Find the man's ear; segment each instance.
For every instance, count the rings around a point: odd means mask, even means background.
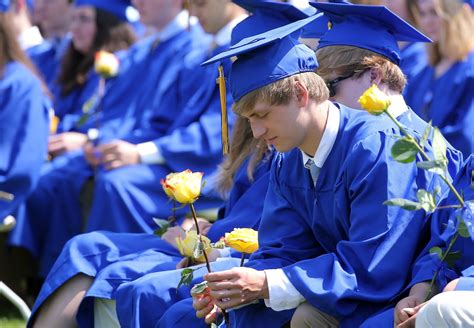
[[[382,80],[382,74],[380,70],[381,69],[376,68],[372,68],[371,70],[370,68],[370,80],[371,84],[375,84],[380,85],[380,84]]]
[[[299,107],[305,107],[308,103],[309,98],[309,94],[308,90],[305,85],[300,82],[301,81],[296,81],[295,84],[295,93],[296,97]]]

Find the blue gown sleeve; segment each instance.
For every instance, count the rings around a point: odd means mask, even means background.
[[[42,89],[40,82],[22,65],[14,61],[6,65],[0,84],[0,190],[14,194],[15,199],[11,202],[0,201],[0,219],[12,213],[23,201],[33,189],[38,180],[41,166],[46,159],[47,149],[47,141],[49,130],[49,110],[51,106]]]
[[[188,92],[184,91],[180,97],[189,97],[189,101],[186,101],[184,108],[176,108],[178,114],[173,125],[167,134],[159,138],[154,141],[172,171],[180,170],[192,164],[194,172],[198,170],[207,172],[212,171],[216,163],[220,162],[222,158],[220,102],[219,91],[218,87],[215,82],[217,75],[217,67],[212,65],[207,67],[194,67],[192,75],[200,78],[195,81],[193,86],[188,86],[193,92]],[[232,127],[234,116],[229,112],[229,126]],[[232,103],[230,94],[230,90],[227,91],[227,103]],[[184,77],[189,78],[189,74]]]

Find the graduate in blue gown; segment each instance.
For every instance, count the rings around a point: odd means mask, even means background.
[[[34,188],[38,180],[41,166],[46,158],[47,137],[49,130],[49,112],[51,105],[46,93],[47,89],[34,73],[33,65],[22,51],[17,41],[10,14],[8,13],[9,1],[0,1],[0,33],[2,35],[0,43],[0,189],[3,193],[0,199],[0,221],[9,215],[16,215],[25,199]]]
[[[474,275],[473,268],[474,262],[473,241],[470,237],[466,238],[459,237],[450,251],[455,252],[460,252],[460,256],[451,267],[445,264],[438,274],[435,287],[438,292],[445,291],[432,299],[427,303],[423,304],[428,294],[432,277],[440,265],[440,261],[429,253],[432,247],[440,247],[445,251],[454,233],[452,222],[456,220],[455,216],[459,214],[459,210],[451,208],[439,208],[430,216],[431,222],[430,241],[413,266],[412,279],[407,289],[410,289],[410,294],[396,305],[395,310],[393,306],[364,322],[363,327],[382,327],[387,326],[414,327],[415,321],[419,324],[418,320],[423,321],[426,327],[435,325],[440,327],[455,326],[471,326],[473,322],[472,311],[472,301],[474,297]],[[454,187],[462,194],[467,207],[463,210],[471,213],[471,217],[465,216],[469,223],[472,219],[474,193],[473,182],[474,157],[470,156],[453,182]],[[454,205],[459,205],[459,201],[452,192],[439,206]],[[467,291],[467,293],[453,294],[444,292],[453,291]],[[442,303],[445,296],[449,298],[447,303]],[[433,312],[432,306],[439,309]],[[461,316],[456,317],[461,312]]]
[[[330,91],[330,100],[357,109],[363,109],[358,101],[360,95],[374,83],[391,98],[391,105],[387,110],[403,124],[421,133],[428,127],[428,123],[419,117],[406,103],[402,95],[404,90],[409,82],[409,78],[403,68],[403,49],[399,49],[390,55],[385,54],[385,48],[381,46],[379,40],[375,38],[361,42],[360,37],[360,32],[348,34],[344,40],[338,40],[334,43],[324,37],[327,27],[310,26],[313,34],[318,35],[321,39],[316,51],[319,66],[317,72],[326,82]],[[418,32],[409,34],[399,28],[406,25],[383,22],[371,22],[378,28],[388,30],[387,38],[391,39],[398,44],[410,42],[424,46],[424,42],[430,41],[426,36]],[[462,153],[448,145],[448,157],[449,161],[448,172],[451,177],[456,176],[463,159]],[[343,13],[331,11],[331,6],[327,9],[323,7],[319,9],[332,21],[337,21],[345,18]],[[347,11],[354,17],[361,16],[367,20],[364,7],[359,6],[360,12]]]
[[[183,63],[191,53],[202,53],[204,45],[193,42],[201,37],[203,32],[192,28],[188,30],[188,15],[177,2],[165,18],[159,8],[141,18],[155,24],[161,31],[147,39],[139,42],[128,51],[119,56],[120,61],[119,74],[107,81],[107,90],[101,102],[95,106],[100,106],[100,112],[107,113],[107,120],[101,120],[98,128],[100,137],[94,142],[100,143],[127,136],[135,136],[137,131],[144,131],[149,135],[163,135],[169,127],[169,123],[176,119],[175,124],[186,124],[191,122],[177,118],[177,113],[185,108],[169,109],[174,107],[161,107],[161,103],[187,99],[193,96],[197,87],[206,88],[207,86],[198,84],[188,85],[180,99],[171,96],[171,92],[182,85],[183,73],[186,67]],[[81,191],[85,182],[96,174],[102,176],[108,174],[102,171],[103,167],[94,168],[85,160],[84,151],[70,152],[55,162],[54,169],[45,181],[39,185],[35,193],[28,201],[28,214],[25,219],[25,229],[14,231],[10,243],[27,248],[40,260],[40,275],[45,277],[67,240],[85,230],[81,210]],[[151,195],[153,209],[160,209],[144,213],[135,211],[133,219],[138,223],[125,223],[130,217],[116,217],[110,222],[118,222],[115,231],[139,232],[152,230],[152,216],[167,218],[171,211],[171,204],[164,197]],[[163,114],[150,128],[154,113],[156,108],[163,108]],[[202,111],[205,102],[201,102],[198,107],[185,107],[190,111],[195,110],[197,115]],[[154,186],[165,171],[152,174]],[[202,130],[198,130],[193,137],[204,141],[209,139],[197,137]],[[43,239],[47,235],[55,235],[54,241]],[[104,191],[97,189],[95,196],[99,198]],[[95,224],[93,220],[87,220],[90,224]]]
[[[474,87],[474,41],[472,37],[474,31],[472,26],[473,12],[471,8],[460,0],[452,1],[440,1],[444,4],[440,7],[437,1],[416,1],[417,20],[420,27],[434,42],[428,47],[429,63],[419,74],[414,77],[408,86],[405,95],[408,105],[425,120],[431,120],[434,126],[438,126],[445,137],[454,147],[459,149],[467,156],[474,151],[474,131],[470,125],[474,120],[474,96],[472,91]]]
[[[173,286],[177,287],[180,275],[175,272],[176,265],[182,258],[176,247],[167,241],[171,239],[174,234],[170,228],[171,237],[160,238],[153,234],[132,234],[104,232],[94,232],[76,237],[69,241],[49,274],[35,303],[32,318],[35,318],[47,300],[62,286],[70,286],[69,280],[77,280],[77,276],[83,275],[95,278],[87,291],[86,298],[82,303],[78,318],[81,325],[88,326],[94,321],[93,300],[98,297],[109,299],[115,298],[115,291],[119,284],[132,280],[149,272],[172,270],[173,276],[179,278]],[[216,242],[226,233],[237,227],[245,227],[257,229],[259,221],[258,215],[263,206],[262,202],[254,202],[255,197],[266,192],[271,161],[271,155],[262,154],[266,147],[255,148],[257,143],[252,141],[252,136],[246,120],[240,120],[236,127],[236,135],[234,139],[239,146],[232,147],[232,155],[227,161],[221,174],[222,180],[221,185],[232,186],[225,209],[223,209],[217,221],[212,225],[207,233],[207,237]],[[231,254],[237,259],[225,261],[226,268],[238,265],[240,254]],[[246,158],[249,152],[254,153],[250,158]],[[183,288],[183,294],[190,289]],[[249,177],[249,170],[253,171]],[[223,265],[215,263],[218,267]]]
[[[264,139],[282,152],[273,162],[259,233],[259,250],[253,254],[245,268],[213,273],[205,275],[213,300],[193,300],[199,315],[211,319],[207,301],[212,301],[218,306],[227,309],[260,300],[258,305],[251,304],[230,312],[230,326],[281,326],[291,319],[292,311],[302,302],[312,309],[311,317],[328,320],[333,326],[356,326],[390,301],[405,288],[410,268],[423,241],[421,237],[426,227],[423,212],[411,212],[398,208],[384,206],[382,202],[393,197],[416,199],[416,189],[440,185],[437,177],[431,173],[418,170],[415,163],[407,164],[398,163],[391,158],[391,148],[400,132],[386,116],[374,117],[341,105],[337,107],[328,101],[329,94],[322,79],[312,72],[317,66],[314,55],[291,36],[292,29],[284,28],[262,35],[254,36],[210,61],[237,55],[231,70],[231,86],[235,100],[234,111],[249,119],[255,137]],[[348,33],[347,29],[362,29],[366,20],[356,20],[332,25],[332,37],[343,39]],[[385,9],[368,7],[364,9],[369,17],[400,21]],[[394,40],[381,33],[388,55],[398,48]],[[273,100],[268,85],[274,90],[286,88],[288,97],[274,91],[282,101]],[[346,5],[333,5],[338,10],[358,10]],[[250,83],[245,77],[251,70],[254,78]],[[328,31],[326,41],[332,40]],[[271,62],[267,61],[268,56],[275,59]],[[318,8],[324,4],[313,4]]]
[[[46,83],[49,89],[54,90],[57,86],[56,81],[60,68],[62,58],[71,42],[70,29],[71,21],[70,17],[71,13],[72,1],[68,0],[58,0],[54,2],[39,1],[35,4],[34,15],[35,23],[39,25],[43,36],[45,38],[43,42],[36,46],[32,47],[27,50],[28,55],[39,71],[43,79]]]

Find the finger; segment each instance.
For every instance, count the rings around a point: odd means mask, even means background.
[[[111,162],[105,165],[105,166],[107,170],[111,170],[119,168],[125,165],[124,164],[122,161],[118,160],[115,160]]]
[[[409,318],[409,319],[398,325],[397,324],[397,328],[413,328],[415,327],[416,315],[413,316]]]
[[[399,324],[409,319],[410,317],[410,315],[404,311],[402,310],[398,310],[397,312],[396,310],[395,321],[395,325]]]
[[[205,309],[209,304],[213,304],[212,299],[208,296],[201,298],[197,297],[200,295],[192,295],[193,303],[192,305],[195,310],[198,311]]]
[[[235,277],[235,275],[232,270],[227,270],[225,271],[221,271],[217,272],[209,273],[204,276],[204,279],[209,282],[217,282],[222,281],[229,280]]]
[[[231,281],[225,280],[227,281],[211,282],[208,281],[208,286],[210,290],[215,291],[227,290],[234,289],[237,287],[233,281]]]
[[[207,304],[205,307],[198,310],[196,310],[196,316],[199,318],[204,318],[209,314],[210,314],[213,309],[215,306],[214,304],[210,303],[211,304]]]
[[[205,320],[206,323],[209,324],[210,324],[216,321],[217,317],[217,307],[214,305],[212,309],[208,315],[206,315]]]

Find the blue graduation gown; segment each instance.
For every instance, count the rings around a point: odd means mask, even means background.
[[[413,266],[413,277],[411,283],[407,286],[405,294],[400,296],[407,296],[408,291],[414,284],[425,281],[430,281],[437,269],[437,264],[432,259],[429,253],[430,248],[437,246],[445,249],[449,242],[442,235],[446,228],[450,217],[454,213],[454,209],[439,209],[431,215],[431,237],[429,242]],[[462,256],[455,264],[452,272],[460,278],[458,285],[457,290],[474,290],[473,282],[474,250],[474,244],[470,238],[459,238],[454,245],[452,250],[453,252],[460,251]],[[470,156],[466,161],[453,183],[456,189],[463,194],[465,200],[474,200],[474,190],[471,186],[472,178],[472,172],[474,169],[474,157]],[[386,327],[393,326],[394,322],[394,306],[391,306],[365,321],[361,327],[367,328]],[[439,206],[459,204],[456,197],[451,193]],[[442,290],[445,286],[438,286],[438,290]]]
[[[405,98],[409,106],[424,119],[428,121],[432,120],[433,126],[438,126],[446,139],[456,148],[462,151],[465,156],[467,156],[474,151],[474,131],[471,125],[474,120],[474,96],[472,90],[474,90],[474,52],[471,52],[465,60],[457,62],[451,67],[440,77],[435,77],[435,72],[433,67],[427,66],[417,75],[412,80],[405,92]]]
[[[177,263],[182,257],[176,249],[152,234],[115,233],[100,231],[81,235],[73,238],[68,242],[48,275],[32,310],[32,317],[36,314],[38,309],[50,295],[68,280],[79,273],[94,277],[94,283],[89,290],[79,312],[79,318],[82,323],[92,323],[92,297],[115,298],[116,288],[122,283],[131,281],[149,272],[157,272],[174,269]],[[256,229],[259,223],[263,202],[255,201],[265,193],[268,183],[271,157],[259,163],[254,173],[254,180],[250,182],[247,176],[247,163],[245,162],[236,174],[235,182],[223,213],[223,217],[216,221],[208,232],[208,237],[215,242],[223,235],[237,227],[248,227]],[[169,288],[175,288],[177,284],[170,283],[165,285]],[[230,265],[235,266],[235,262],[226,262]]]
[[[61,61],[71,41],[71,37],[68,35],[56,41],[50,40],[46,40],[36,46],[32,47],[27,50],[27,54],[38,69],[47,85],[50,90],[54,90],[57,86],[56,82],[60,69]]]
[[[23,220],[25,229],[16,228],[10,242],[14,245],[26,248],[40,260],[40,275],[45,277],[67,240],[84,231],[81,213],[80,194],[82,186],[87,179],[93,176],[94,172],[85,161],[82,151],[78,151],[58,157],[52,162],[52,166],[45,169],[37,188],[27,202],[27,208]],[[150,112],[153,99],[152,95],[156,94],[157,86],[160,80],[172,79],[177,76],[176,67],[170,63],[182,62],[194,46],[192,33],[184,30],[173,37],[156,45],[154,38],[149,38],[134,45],[129,51],[118,54],[121,61],[119,75],[107,81],[107,92],[100,105],[103,112],[107,112],[107,120],[102,120],[100,128],[101,140],[108,141],[114,138],[119,138],[121,133],[129,134],[137,124],[141,112]],[[144,230],[136,224],[132,230],[119,230],[126,232],[140,232]],[[159,186],[159,177],[155,177],[155,185]],[[56,236],[46,241],[43,236]],[[160,216],[157,212],[157,216],[166,218],[168,214]],[[169,202],[165,209],[170,210]],[[138,85],[142,86],[140,90],[135,87]],[[122,171],[130,169],[125,167]],[[111,217],[109,212],[106,217]]]
[[[14,213],[34,188],[38,180],[41,166],[46,158],[47,150],[47,139],[49,131],[49,119],[48,112],[51,106],[50,102],[45,95],[39,81],[28,69],[18,62],[7,62],[0,77],[0,190],[14,195],[14,201],[8,202],[0,199],[0,220],[7,216]]]
[[[402,71],[406,76],[408,85],[411,85],[413,77],[417,75],[422,69],[428,65],[428,59],[427,55],[426,44],[419,42],[408,42],[401,50],[401,60],[400,67]]]
[[[397,197],[416,199],[416,189],[421,188],[432,188],[440,183],[431,173],[418,170],[414,164],[403,164],[395,162],[390,155],[390,149],[396,139],[391,136],[400,133],[386,117],[374,117],[341,106],[341,119],[340,128],[333,148],[320,172],[316,187],[312,183],[310,172],[303,167],[300,150],[295,150],[277,157],[272,166],[270,181],[260,227],[259,242],[260,248],[251,258],[247,265],[256,269],[281,268],[295,287],[311,305],[338,318],[341,327],[354,327],[388,303],[405,287],[412,262],[415,258],[425,224],[423,211],[411,212],[395,207],[384,206],[383,201]],[[231,312],[231,323],[236,327],[253,326],[261,308],[252,305]],[[288,319],[274,311],[273,321],[266,321],[267,326],[283,325]]]
[[[215,65],[203,67],[199,65],[209,54],[205,51],[202,56],[193,57],[192,63],[186,62],[186,67],[180,71],[176,86],[170,84],[167,92],[159,93],[153,104],[154,110],[150,119],[123,139],[135,143],[143,142],[155,135],[153,142],[158,146],[165,160],[165,164],[153,165],[141,164],[124,167],[110,171],[99,170],[95,178],[95,196],[88,222],[87,231],[100,230],[139,232],[151,232],[155,225],[151,217],[167,218],[171,213],[171,204],[158,182],[168,174],[189,169],[204,172],[205,178],[214,173],[222,157],[220,129],[220,104],[218,87],[215,82],[217,75],[217,69]],[[218,208],[222,203],[221,199],[204,194],[196,204],[196,209]],[[183,207],[176,212],[181,216],[189,212],[189,207]],[[169,81],[161,81],[159,87],[160,88]],[[107,218],[114,217],[113,221]],[[230,102],[230,91],[228,95]]]

